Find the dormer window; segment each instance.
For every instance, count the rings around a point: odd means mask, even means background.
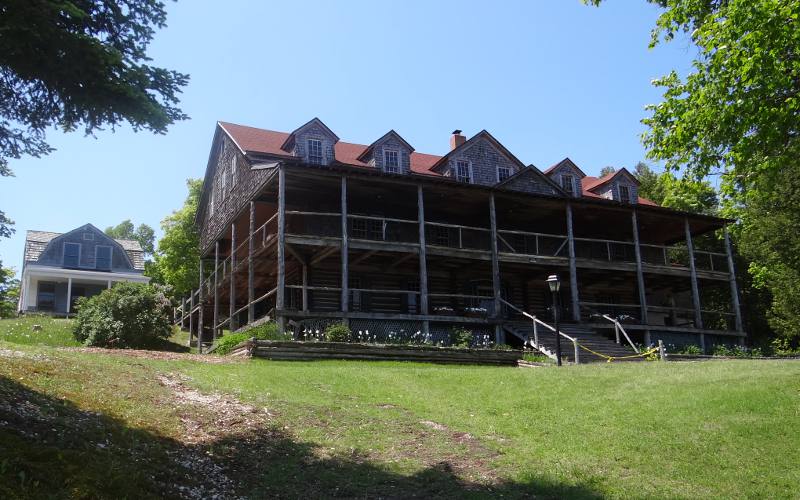
[[[66,242],[64,244],[63,267],[74,268],[79,267],[81,245],[80,243]]]
[[[391,173],[400,173],[399,151],[395,150],[384,150],[384,171]]]
[[[88,233],[83,233],[83,240],[88,241],[93,241],[94,239],[94,234],[92,233],[86,232]]]
[[[96,246],[95,249],[95,268],[99,270],[103,270],[110,271],[112,266],[112,248],[109,246]]]
[[[461,160],[456,161],[456,180],[460,182],[472,183],[471,166],[469,161]]]
[[[318,139],[308,139],[307,143],[308,149],[308,162],[311,164],[315,164],[319,165],[323,164],[323,158],[322,141]]]
[[[561,178],[562,183],[562,187],[567,194],[574,195],[574,177],[571,175],[562,175]]]
[[[497,171],[497,182],[501,182],[507,179],[511,174],[511,170],[509,167],[505,166],[498,166]]]
[[[631,203],[630,190],[628,186],[624,185],[619,185],[619,197],[621,202],[624,203]]]

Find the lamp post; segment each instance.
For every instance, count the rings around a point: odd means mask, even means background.
[[[549,275],[546,281],[552,294],[553,314],[554,318],[555,330],[556,346],[557,366],[562,366],[561,353],[561,349],[559,327],[559,299],[558,301],[560,286],[560,282],[557,274]]]

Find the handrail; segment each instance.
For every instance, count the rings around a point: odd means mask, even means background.
[[[547,355],[553,359],[557,359],[554,353],[552,356],[548,354],[543,350],[538,342],[538,331],[535,326],[539,324],[558,334],[573,343],[574,351],[574,363],[579,364],[579,344],[577,339],[565,334],[559,330],[558,331],[552,326],[540,320],[534,315],[532,315],[517,307],[500,297],[500,302],[529,318],[533,321],[534,337],[534,347]]]
[[[631,346],[637,354],[640,352],[639,350],[631,340],[627,333],[618,320],[610,317],[610,316],[603,314],[602,317],[607,320],[613,322],[615,326],[616,340],[618,344],[620,343],[619,332],[621,331]]]

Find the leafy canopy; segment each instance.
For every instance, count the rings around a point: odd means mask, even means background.
[[[157,250],[154,257],[154,265],[146,273],[156,281],[170,286],[175,296],[179,297],[187,295],[192,289],[197,287],[199,282],[199,235],[195,220],[197,209],[202,188],[202,180],[198,179],[187,179],[188,195],[182,207],[163,219],[161,225],[164,235],[159,241]]]
[[[20,282],[15,276],[15,272],[13,268],[4,268],[0,260],[0,318],[6,318],[14,316],[17,309],[17,302],[19,298]]]
[[[150,255],[154,254],[155,236],[153,228],[145,224],[140,224],[136,229],[130,219],[126,219],[116,226],[110,226],[105,229],[105,234],[115,239],[124,239],[137,241],[141,246],[146,255]]]

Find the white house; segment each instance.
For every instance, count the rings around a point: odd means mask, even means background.
[[[92,296],[120,281],[140,282],[147,283],[150,279],[144,275],[144,253],[139,243],[131,240],[116,240],[111,238],[90,223],[66,233],[58,233],[42,231],[27,231],[21,280],[19,307],[20,312],[40,311],[58,314],[69,314],[73,308],[75,299],[82,296]]]

